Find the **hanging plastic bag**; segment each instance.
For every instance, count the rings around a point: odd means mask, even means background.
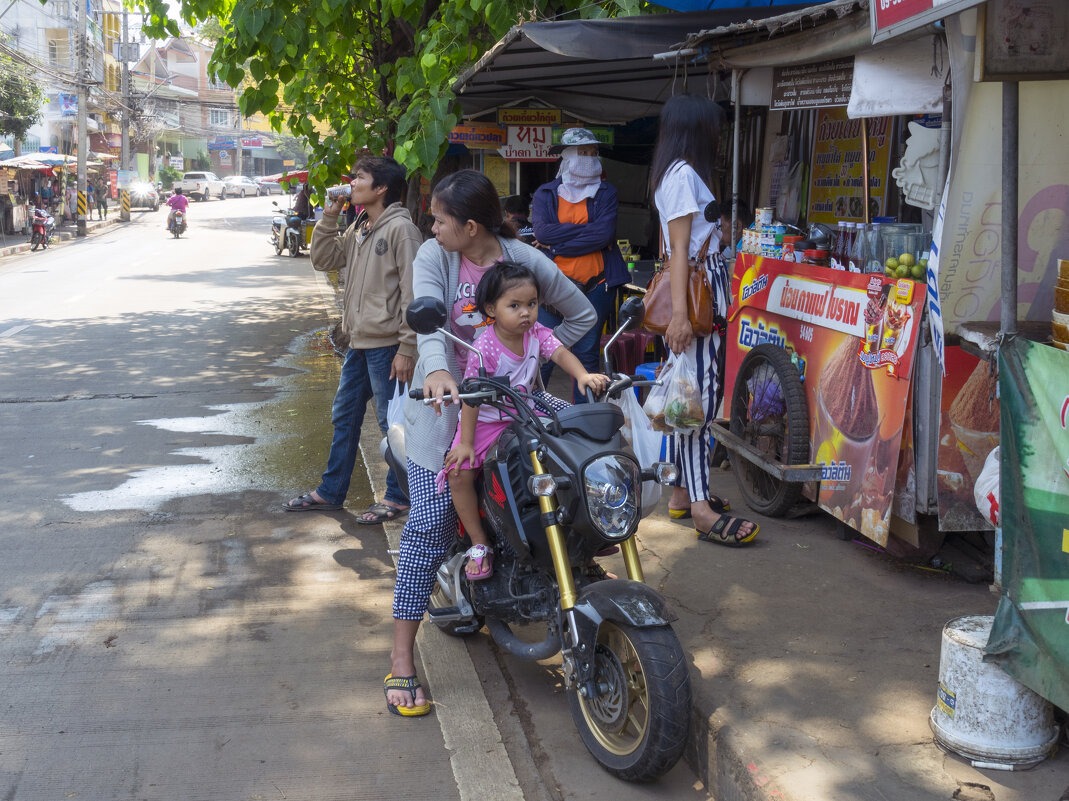
[[[643,407],[644,412],[651,422],[651,426],[655,431],[672,434],[673,430],[665,421],[665,410],[667,403],[667,392],[675,366],[675,355],[670,355],[668,360],[661,368],[658,374],[658,379],[661,383],[650,388],[647,398]]]
[[[995,447],[988,455],[981,472],[974,482],[974,500],[981,515],[996,527],[1000,526],[1000,447]]]
[[[397,425],[404,427],[404,409],[407,393],[407,383],[395,382],[395,391],[394,395],[389,402],[387,408],[387,428]]]
[[[685,431],[700,428],[705,424],[706,413],[698,383],[696,361],[691,351],[684,351],[676,356],[674,367],[670,381],[665,381],[666,392],[665,396],[664,423],[676,431]]]
[[[621,432],[632,448],[641,468],[648,468],[660,459],[663,435],[652,429],[650,421],[633,391],[627,390],[618,401],[614,399],[610,401],[621,408],[626,420]],[[642,518],[648,516],[655,508],[661,497],[661,485],[655,480],[643,481],[642,494]]]

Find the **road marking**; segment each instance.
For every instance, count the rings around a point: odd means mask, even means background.
[[[24,330],[30,327],[30,323],[25,325],[15,326],[0,333],[0,338],[7,338],[12,337]]]

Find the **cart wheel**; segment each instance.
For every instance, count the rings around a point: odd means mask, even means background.
[[[759,451],[769,460],[788,465],[808,463],[809,451],[808,414],[805,394],[798,371],[783,348],[768,342],[750,350],[740,365],[731,399],[730,430]],[[799,501],[804,483],[779,480],[742,456],[734,455],[730,463],[738,485],[749,507],[760,514],[775,517],[783,515]]]

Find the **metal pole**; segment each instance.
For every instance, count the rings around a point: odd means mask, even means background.
[[[86,186],[88,143],[87,117],[89,71],[88,65],[87,15],[86,0],[77,0],[79,32],[78,37],[78,100],[77,119],[78,131],[77,154],[77,225],[76,236],[81,237],[87,236],[86,215]]]
[[[863,184],[864,188],[863,196],[864,206],[863,221],[866,225],[871,222],[869,210],[871,190],[870,191],[869,164],[869,144],[867,118],[861,118],[861,135]]]
[[[1002,272],[1001,334],[1003,338],[1015,336],[1017,331],[1017,262],[1018,232],[1019,86],[1016,82],[1004,82],[1002,89],[1002,115],[1003,119],[1002,136],[1003,155],[1002,168],[1002,235],[1001,250]]]
[[[130,169],[130,144],[129,140],[130,104],[129,61],[127,50],[128,44],[128,13],[124,5],[122,13],[122,44],[120,50],[120,55],[122,59],[121,73],[122,111],[122,134],[120,163],[122,169],[126,170]]]
[[[732,228],[729,236],[733,254],[736,243],[734,233],[737,227],[738,213],[738,201],[740,154],[741,104],[741,93],[740,89],[741,71],[736,69],[732,71],[732,92],[734,107],[732,189]]]

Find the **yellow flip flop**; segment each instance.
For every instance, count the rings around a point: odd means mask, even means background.
[[[398,690],[410,693],[414,702],[415,692],[421,685],[416,675],[401,677],[394,677],[392,673],[386,676],[384,680],[384,694],[388,694],[388,690]],[[387,708],[392,714],[400,716],[424,716],[430,712],[430,703],[426,702],[420,706],[408,707],[395,706],[387,701]]]

